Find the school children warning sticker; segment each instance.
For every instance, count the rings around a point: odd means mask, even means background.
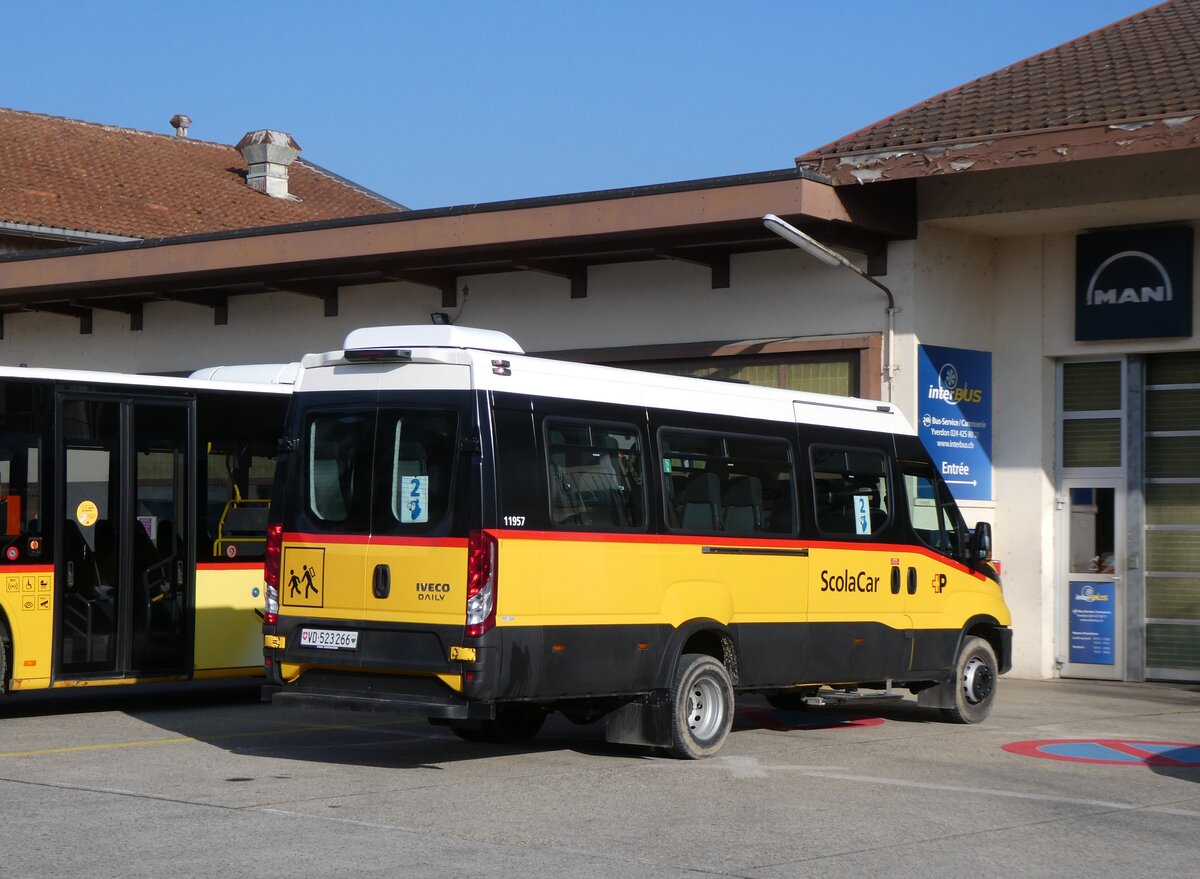
[[[1110,765],[1172,767],[1200,767],[1200,744],[1156,741],[1093,739],[1058,739],[1015,742],[1003,745],[1002,750],[1025,756],[1072,762]]]
[[[292,606],[320,608],[324,606],[324,547],[285,547],[281,559],[280,593],[281,604]]]

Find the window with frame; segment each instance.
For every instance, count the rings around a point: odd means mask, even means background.
[[[611,424],[570,419],[547,419],[544,424],[551,524],[554,528],[588,530],[641,530],[645,525],[644,461],[637,429],[633,425]]]
[[[967,531],[947,486],[926,467],[905,467],[904,479],[910,523],[918,540],[937,551],[956,557],[963,557]]]
[[[351,410],[318,411],[310,414],[306,421],[305,443],[307,448],[306,475],[307,506],[310,514],[323,526],[331,530],[366,532],[370,526],[370,512],[373,448],[376,417],[374,407]]]
[[[388,474],[387,509],[380,510],[372,530],[394,530],[399,525],[401,530],[422,530],[443,521],[451,507],[453,466],[457,444],[458,413],[450,410],[397,410],[384,408],[379,413],[379,472]]]
[[[888,475],[887,459],[883,452],[871,449],[824,446],[812,446],[811,451],[815,498],[815,511],[817,526],[822,533],[843,537],[869,537],[880,532],[891,518],[892,497]]]
[[[671,529],[699,533],[728,533],[749,536],[760,534],[786,535],[794,532],[795,512],[793,459],[790,443],[778,438],[667,429],[659,433],[667,523]]]

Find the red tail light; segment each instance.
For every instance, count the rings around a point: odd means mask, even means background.
[[[468,555],[466,637],[479,637],[494,626],[496,610],[496,585],[498,546],[496,539],[485,531],[472,531],[469,536]]]
[[[267,527],[264,562],[265,603],[264,622],[270,626],[278,622],[278,589],[280,574],[283,533],[283,526],[279,523],[272,523]]]

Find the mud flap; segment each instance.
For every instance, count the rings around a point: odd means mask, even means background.
[[[606,742],[655,747],[668,747],[671,743],[670,720],[670,704],[665,694],[656,694],[638,701],[625,704],[607,715],[605,734]]]
[[[947,681],[921,690],[917,694],[917,701],[919,706],[929,708],[953,708],[956,703],[956,695],[955,682]]]

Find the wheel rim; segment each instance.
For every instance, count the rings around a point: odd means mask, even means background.
[[[964,694],[970,703],[977,704],[985,700],[991,695],[994,685],[994,677],[990,668],[983,660],[976,656],[969,660],[964,669],[962,686]]]
[[[720,730],[725,716],[725,709],[722,691],[717,681],[709,677],[701,677],[695,681],[689,689],[687,700],[687,724],[694,738],[703,741],[713,738]]]

